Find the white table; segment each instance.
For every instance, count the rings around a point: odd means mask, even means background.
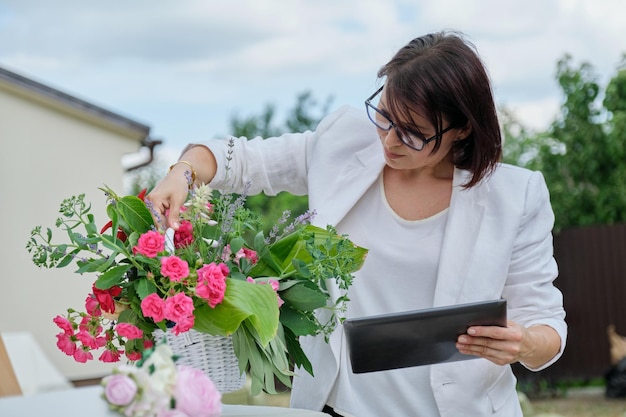
[[[101,397],[103,389],[100,385],[87,387],[65,390],[32,395],[0,398],[0,417],[7,417],[120,417],[120,415],[110,410],[106,402]],[[280,407],[252,406],[242,405],[222,405],[222,416],[227,417],[328,417],[327,414],[313,411]]]

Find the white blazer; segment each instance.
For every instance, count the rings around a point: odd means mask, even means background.
[[[555,358],[537,370],[547,367],[562,355],[567,333],[561,292],[552,285],[558,273],[553,253],[551,232],[554,218],[545,181],[540,173],[501,163],[492,175],[470,189],[460,187],[468,178],[469,172],[455,169],[454,184],[436,284],[434,307],[499,298],[507,299],[508,318],[526,326],[544,324],[553,327],[561,337],[561,349]],[[214,188],[236,192],[255,194],[262,191],[271,196],[283,190],[300,195],[308,193],[310,208],[316,212],[314,223],[321,226],[338,223],[379,176],[385,164],[381,145],[373,125],[366,119],[365,110],[343,107],[325,118],[315,131],[266,139],[233,138],[234,143],[229,147],[226,141],[212,141],[206,144],[216,156],[218,172],[210,185]],[[515,390],[516,380],[509,366],[499,366],[483,359],[431,366],[431,385],[442,417],[463,416],[522,416]],[[292,393],[292,406],[320,410],[327,399],[337,374],[342,330],[339,326],[327,345],[321,338],[305,337],[301,342],[314,367],[315,379],[303,371],[295,375]],[[386,396],[380,401],[394,401]]]

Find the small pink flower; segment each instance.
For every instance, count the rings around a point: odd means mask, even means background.
[[[126,357],[131,361],[137,361],[141,359],[142,357],[142,356],[141,352],[137,351],[128,351],[128,349],[125,353]]]
[[[85,363],[89,360],[93,360],[93,355],[88,351],[83,348],[77,348],[74,353],[73,357],[75,361],[81,363]]]
[[[64,353],[69,356],[73,356],[77,348],[76,344],[68,334],[64,332],[62,332],[56,335],[57,339],[57,347]]]
[[[111,363],[118,362],[120,359],[121,352],[114,348],[109,349],[111,350],[107,349],[100,355],[99,360],[102,362],[107,363]]]
[[[143,337],[143,331],[134,325],[129,323],[118,323],[115,328],[119,336],[123,337],[127,339],[137,339]]]
[[[139,237],[137,246],[134,247],[138,253],[145,255],[147,257],[152,258],[156,257],[158,253],[164,251],[165,247],[165,239],[163,235],[156,231],[151,230],[143,234]]]
[[[84,330],[80,330],[76,335],[76,337],[82,344],[82,345],[91,349],[96,349],[98,348],[98,344],[95,337],[94,337],[88,332]]]
[[[72,324],[68,319],[62,316],[58,315],[53,319],[54,323],[68,335],[72,335],[74,332]]]
[[[166,277],[169,277],[171,281],[179,282],[184,278],[189,277],[189,268],[188,263],[176,256],[169,256],[161,258],[161,274]]]
[[[177,367],[178,373],[177,381],[173,394],[176,404],[176,410],[179,410],[189,416],[204,417],[219,417],[221,414],[221,395],[209,377],[200,370],[187,366],[181,365]]]
[[[112,404],[118,406],[124,406],[130,404],[136,396],[138,392],[138,388],[133,379],[126,375],[122,374],[116,374],[105,377],[102,381],[105,385],[104,394],[107,401]]]
[[[141,301],[141,305],[142,313],[145,317],[151,317],[155,322],[159,322],[165,319],[165,301],[159,297],[157,293],[152,293],[146,297]]]
[[[154,345],[153,341],[149,339],[144,339],[143,344],[143,348],[146,349],[152,348]]]
[[[194,310],[193,301],[192,299],[183,293],[178,293],[173,296],[166,299],[164,313],[166,318],[175,322],[180,321],[192,315]]]
[[[183,220],[180,224],[179,229],[175,232],[174,237],[174,242],[175,248],[182,248],[187,246],[193,243],[193,227],[191,223],[187,220]]]
[[[85,308],[87,313],[92,316],[101,316],[102,314],[101,307],[100,309],[100,304],[93,294],[89,294],[91,295],[88,295],[85,301]]]

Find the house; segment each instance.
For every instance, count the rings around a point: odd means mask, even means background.
[[[70,306],[82,312],[86,296],[90,291],[94,276],[74,274],[72,267],[56,270],[39,269],[33,263],[25,247],[34,226],[50,227],[58,238],[64,238],[66,233],[55,228],[60,203],[66,198],[85,192],[87,201],[92,203],[96,222],[104,224],[108,221],[105,210],[106,199],[99,187],[106,185],[122,194],[124,170],[121,160],[123,155],[137,152],[143,147],[155,144],[150,137],[150,127],[0,67],[0,201],[2,224],[0,228],[0,257],[3,267],[0,276],[0,332],[30,332],[53,364],[70,380],[97,378],[109,372],[112,365],[100,363],[96,360],[86,364],[78,364],[57,349],[55,336],[59,330],[51,321],[56,315],[65,313]]]

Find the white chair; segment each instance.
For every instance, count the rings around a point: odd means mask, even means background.
[[[73,388],[71,382],[54,366],[36,340],[30,332],[6,332],[2,335],[4,342],[5,348],[11,363],[22,393],[25,396],[33,394],[51,391],[62,390]]]

